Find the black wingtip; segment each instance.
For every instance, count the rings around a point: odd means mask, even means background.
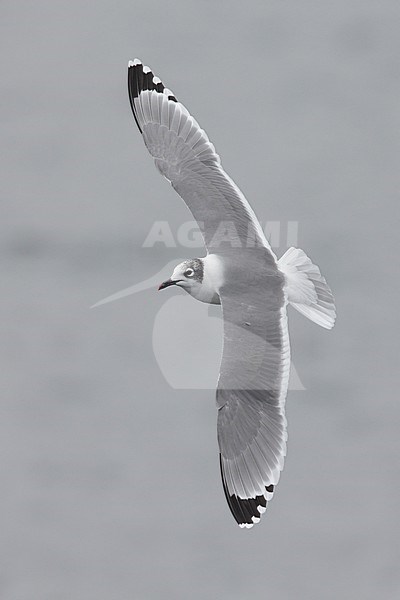
[[[138,96],[142,87],[142,82],[143,66],[141,62],[137,59],[133,61],[129,61],[128,66],[128,90],[130,103],[133,115],[136,123],[141,134],[142,130],[139,124],[136,114],[134,103],[134,98],[138,97]]]
[[[259,495],[252,498],[243,499],[236,495],[235,494],[231,495],[228,490],[223,469],[221,453],[220,455],[220,469],[224,492],[229,507],[233,516],[240,527],[245,528],[250,528],[255,524],[259,522],[263,513],[265,512],[267,505],[267,501],[264,495]],[[275,487],[271,484],[265,488],[266,492],[273,493]]]
[[[129,61],[128,66],[128,87],[130,103],[135,120],[140,131],[142,134],[142,131],[138,121],[134,104],[134,99],[138,97],[142,91],[149,90],[153,90],[163,94],[165,89],[165,87],[160,79],[154,75],[151,69],[143,64],[137,57],[134,61]],[[175,96],[167,89],[165,93],[168,93],[168,99],[177,103],[178,101]]]
[[[129,61],[128,66],[128,84],[132,98],[136,98],[143,90],[154,90],[160,93],[164,92],[165,87],[159,78],[155,76],[151,69],[143,64],[138,58],[133,61]],[[171,96],[171,100],[175,97]]]

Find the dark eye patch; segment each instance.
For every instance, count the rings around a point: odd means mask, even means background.
[[[194,280],[201,284],[203,280],[204,267],[201,259],[194,258],[196,259],[190,259],[186,261],[185,267],[184,276]],[[188,276],[187,272],[193,271],[193,273]]]

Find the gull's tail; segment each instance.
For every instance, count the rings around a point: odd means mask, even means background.
[[[325,328],[331,329],[335,323],[336,315],[334,300],[331,290],[325,279],[321,274],[319,269],[301,249],[291,247],[286,252],[278,261],[278,267],[284,273],[286,280],[286,290],[288,302],[298,311],[312,321]]]

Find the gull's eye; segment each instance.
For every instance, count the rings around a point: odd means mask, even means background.
[[[194,270],[191,268],[190,268],[188,269],[184,272],[184,275],[187,277],[193,277],[194,273]]]

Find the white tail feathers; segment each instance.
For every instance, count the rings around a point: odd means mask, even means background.
[[[286,252],[278,261],[278,267],[284,274],[286,278],[286,290],[288,302],[298,311],[312,321],[325,328],[331,329],[335,323],[336,315],[334,300],[332,293],[325,279],[321,274],[319,269],[301,249],[291,247]]]

